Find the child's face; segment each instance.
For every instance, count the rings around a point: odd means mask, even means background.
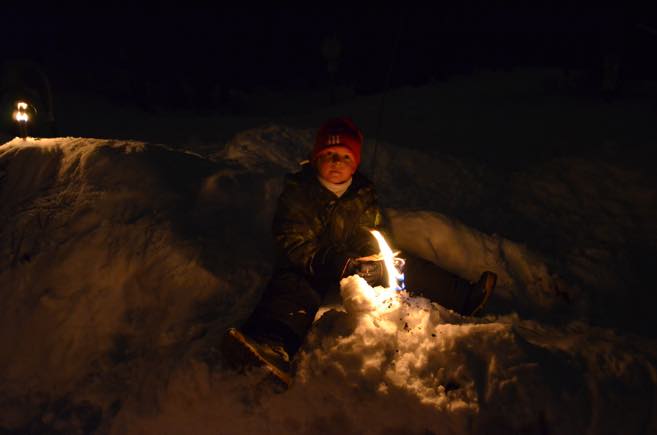
[[[317,170],[320,177],[334,184],[340,184],[349,180],[355,172],[357,167],[354,157],[350,150],[344,147],[328,147],[320,152],[317,157],[316,164]]]

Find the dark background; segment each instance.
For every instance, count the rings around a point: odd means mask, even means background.
[[[342,45],[335,85],[350,87],[358,96],[404,85],[415,85],[487,69],[508,70],[517,67],[550,67],[582,69],[589,73],[592,88],[600,81],[606,58],[622,64],[622,80],[657,78],[657,21],[653,10],[623,2],[607,7],[586,5],[576,2],[526,4],[522,2],[491,3],[470,1],[424,8],[401,4],[387,7],[373,6],[310,5],[299,8],[248,5],[228,7],[139,6],[64,10],[54,7],[5,8],[1,19],[4,61],[26,60],[37,63],[47,73],[56,89],[99,94],[120,101],[204,111],[217,110],[236,91],[271,90],[307,90],[327,87],[330,79],[321,48],[325,37],[335,35]]]

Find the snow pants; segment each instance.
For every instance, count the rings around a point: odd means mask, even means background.
[[[263,339],[282,343],[289,355],[293,355],[302,344],[326,293],[332,290],[337,290],[338,283],[317,282],[295,270],[287,269],[275,272],[253,313],[244,326],[244,332],[256,339]],[[423,259],[406,255],[405,277],[407,289],[413,294],[423,296],[457,312],[462,312],[470,289],[470,284],[463,279]]]

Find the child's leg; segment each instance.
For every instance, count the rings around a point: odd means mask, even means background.
[[[470,291],[470,283],[464,279],[447,271],[428,261],[408,254],[401,254],[406,261],[404,270],[406,287],[410,293],[420,295],[449,309],[453,310],[462,314],[467,314],[461,312],[466,304],[466,300]]]
[[[264,339],[280,342],[291,357],[299,348],[312,324],[313,320],[321,302],[321,296],[311,285],[303,275],[289,271],[275,273],[254,312],[243,327],[244,332],[256,339]]]

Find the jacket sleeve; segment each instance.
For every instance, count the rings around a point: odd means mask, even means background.
[[[368,191],[368,194],[363,196],[363,211],[359,219],[359,224],[354,244],[359,256],[368,256],[379,252],[378,244],[370,231],[375,229],[385,234],[385,228],[382,211],[379,206],[376,194],[373,188]]]
[[[273,222],[273,233],[278,255],[283,257],[285,261],[294,267],[307,272],[313,253],[317,250],[316,243],[317,236],[314,232],[312,226],[312,217],[311,212],[303,207],[299,198],[295,198],[295,191],[287,186],[279,198]]]
[[[297,188],[287,186],[279,198],[273,224],[273,233],[279,256],[282,256],[287,264],[309,276],[319,276],[331,279],[338,279],[344,274],[349,258],[345,253],[335,251],[330,245],[324,246],[321,242],[322,234],[318,233],[322,227],[319,214],[300,194]]]

